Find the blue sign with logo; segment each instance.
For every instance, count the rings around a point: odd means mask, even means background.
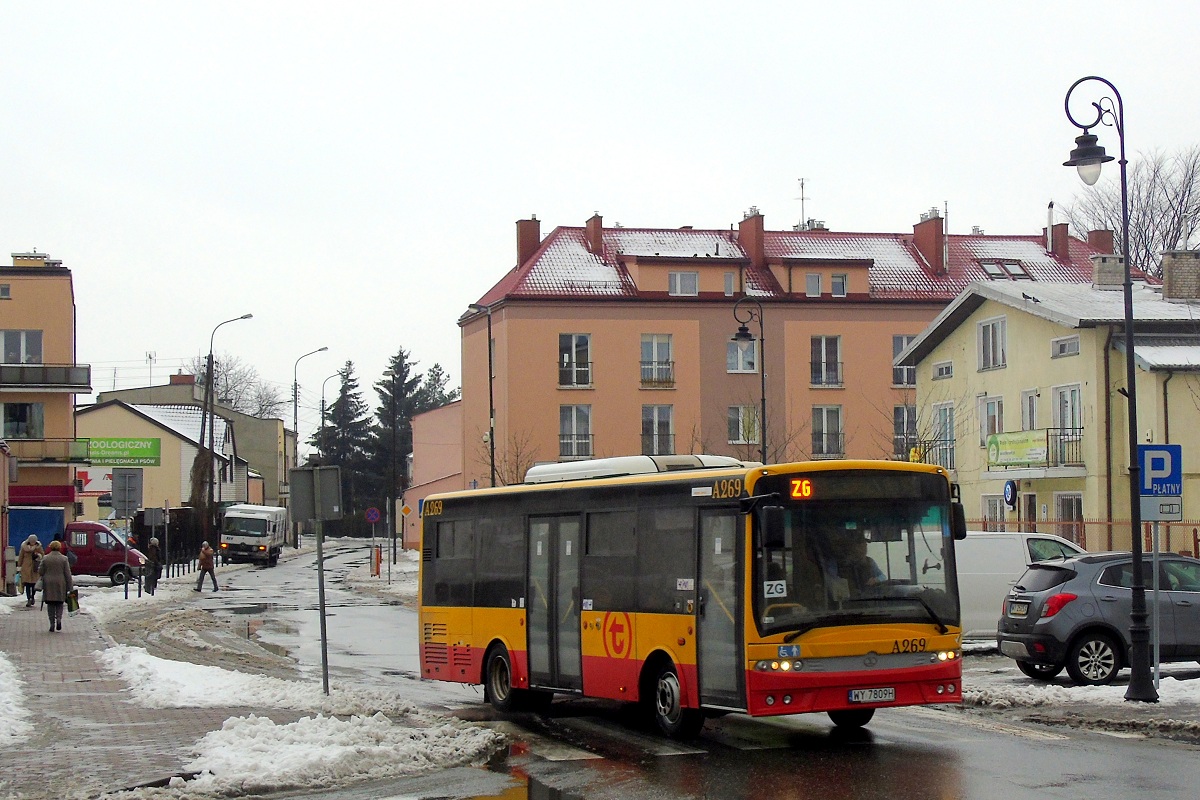
[[[1182,496],[1182,446],[1178,444],[1147,444],[1138,446],[1138,456],[1140,471],[1140,496]]]

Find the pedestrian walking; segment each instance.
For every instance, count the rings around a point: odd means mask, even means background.
[[[214,552],[207,541],[203,541],[201,547],[199,554],[199,563],[200,573],[194,591],[198,592],[202,591],[202,586],[204,578],[206,574],[211,578],[214,592],[219,591],[219,589],[215,575],[214,558]]]
[[[146,552],[147,560],[145,571],[145,587],[148,594],[154,595],[161,572],[162,567],[159,540],[155,537],[151,537]]]
[[[63,546],[60,541],[51,541],[50,550],[42,559],[39,568],[43,586],[43,600],[47,609],[50,625],[50,632],[61,631],[61,624],[64,606],[68,593],[73,590],[73,580],[68,559],[61,551]]]
[[[21,546],[18,558],[18,564],[21,580],[27,599],[26,607],[32,607],[35,603],[36,583],[38,576],[38,568],[44,553],[42,546],[36,535],[31,534]]]

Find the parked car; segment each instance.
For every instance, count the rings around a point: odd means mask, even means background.
[[[965,639],[983,639],[994,640],[1003,603],[1010,590],[1031,564],[1042,560],[1061,559],[1084,552],[1082,548],[1061,537],[1031,532],[968,531],[966,539],[957,541],[955,547],[963,635]]]
[[[1062,560],[1031,564],[1006,598],[997,636],[1000,652],[1016,660],[1021,672],[1035,679],[1049,680],[1065,669],[1075,683],[1089,685],[1108,684],[1129,661],[1129,631],[1133,570],[1130,552],[1083,554]],[[1200,560],[1164,553],[1159,559],[1159,586],[1157,612],[1161,661],[1200,660]],[[1153,625],[1155,602],[1151,589],[1153,565],[1149,553],[1142,562],[1147,606]]]

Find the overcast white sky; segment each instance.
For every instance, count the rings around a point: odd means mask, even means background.
[[[1033,233],[1044,227],[1046,202],[1068,203],[1080,184],[1062,165],[1077,133],[1063,115],[1063,96],[1075,78],[1097,73],[1115,82],[1125,99],[1129,154],[1195,144],[1197,93],[1194,51],[1182,37],[1200,23],[1200,10],[1191,2],[833,3],[357,3],[269,2],[145,3],[5,2],[0,6],[0,210],[0,255],[37,248],[73,269],[78,317],[78,361],[91,363],[97,390],[160,383],[181,364],[206,352],[214,324],[249,311],[255,319],[222,327],[214,350],[241,356],[289,397],[296,357],[324,345],[330,349],[300,362],[301,430],[306,437],[318,420],[322,381],[350,359],[367,389],[401,345],[426,369],[437,361],[460,383],[457,317],[515,264],[514,221],[536,212],[547,234],[555,225],[580,225],[597,210],[611,226],[728,228],[755,204],[771,229],[785,229],[801,220],[798,179],[806,178],[806,214],[840,231],[909,231],[922,211],[948,202],[950,232]],[[1100,141],[1116,152],[1116,134],[1104,128]]]

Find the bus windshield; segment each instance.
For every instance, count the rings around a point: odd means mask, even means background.
[[[223,534],[230,535],[266,536],[268,520],[234,517],[225,517]]]
[[[941,632],[959,623],[957,588],[947,551],[952,545],[948,503],[924,498],[900,499],[894,498],[817,500],[796,504],[766,506],[755,514],[754,606],[759,633],[765,635],[787,631],[793,640],[811,628],[834,625],[900,622],[919,622],[935,625]]]

